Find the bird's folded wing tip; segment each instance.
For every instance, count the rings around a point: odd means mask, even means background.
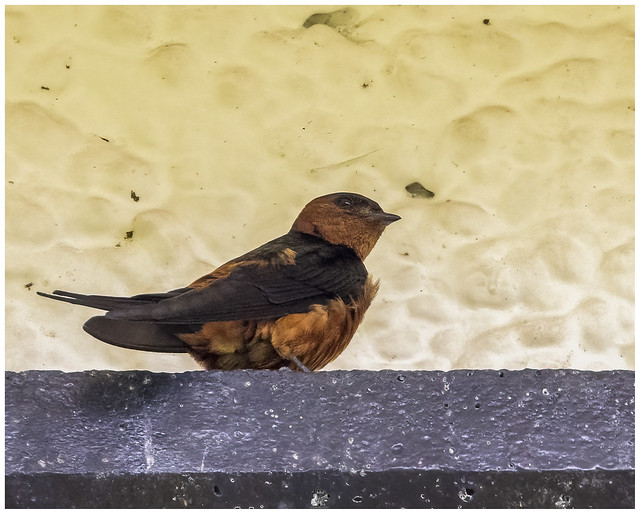
[[[104,317],[110,319],[127,319],[127,316],[126,316],[124,311],[120,310],[113,310],[105,312]]]

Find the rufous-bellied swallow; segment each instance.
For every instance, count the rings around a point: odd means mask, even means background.
[[[288,233],[226,263],[187,286],[164,293],[119,297],[80,294],[57,290],[50,294],[38,292],[40,296],[104,310],[106,314],[90,318],[83,327],[86,332],[104,342],[129,349],[163,352],[188,352],[207,369],[275,369],[287,366],[297,370],[318,370],[334,360],[348,345],[378,290],[378,282],[373,281],[363,263],[387,225],[401,219],[398,215],[384,212],[377,202],[358,194],[341,192],[318,197],[307,204],[294,222]]]

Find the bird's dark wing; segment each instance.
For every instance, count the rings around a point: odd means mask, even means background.
[[[131,297],[119,297],[81,294],[56,290],[53,294],[37,293],[43,296],[70,303],[106,310],[105,319],[153,322],[161,324],[193,324],[220,321],[268,319],[281,317],[288,314],[306,312],[313,304],[325,304],[333,298],[340,298],[347,301],[360,295],[367,277],[366,267],[353,251],[346,247],[329,243],[317,237],[294,232],[290,232],[222,266],[212,274],[204,277],[189,287],[162,293],[144,294]]]
[[[109,311],[110,310],[119,309],[148,304],[153,304],[165,299],[173,297],[189,290],[189,288],[182,288],[163,293],[142,294],[131,297],[123,297],[96,295],[87,295],[60,290],[56,290],[51,294],[38,291],[37,294],[41,296],[68,303],[90,307]]]
[[[341,298],[346,301],[358,295],[366,281],[367,273],[363,263],[348,249],[327,244],[319,251],[298,251],[293,264],[267,265],[253,261],[246,265],[236,265],[229,274],[212,282],[205,287],[191,289],[177,295],[152,303],[146,302],[114,308],[106,314],[106,318],[136,321],[149,321],[164,324],[188,324],[221,321],[266,319],[280,317],[288,314],[306,312],[313,304],[325,304],[333,298]]]

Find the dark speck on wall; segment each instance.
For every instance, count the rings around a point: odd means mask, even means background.
[[[414,182],[404,187],[413,197],[418,197],[416,196],[427,198],[431,198],[435,196],[433,192],[427,189],[421,184],[418,182]]]

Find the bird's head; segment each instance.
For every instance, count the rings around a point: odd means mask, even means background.
[[[387,225],[401,219],[399,215],[384,212],[378,203],[364,196],[354,193],[341,192],[326,195],[316,198],[306,205],[293,224],[292,230],[320,237],[333,244],[344,245],[354,250],[361,260],[365,259],[372,249]]]

